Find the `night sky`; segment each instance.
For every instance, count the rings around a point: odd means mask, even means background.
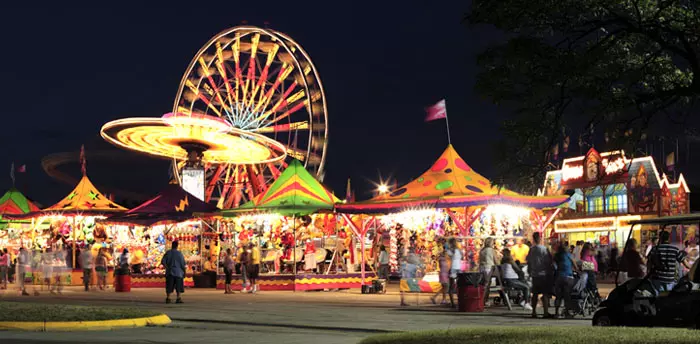
[[[117,158],[90,158],[90,151],[120,150],[107,144],[99,137],[99,129],[106,121],[126,117],[154,117],[170,111],[182,74],[197,50],[216,33],[245,21],[262,27],[267,20],[270,28],[287,33],[307,50],[318,69],[327,94],[330,138],[325,182],[340,196],[344,195],[347,178],[351,177],[358,199],[370,198],[372,189],[371,182],[394,177],[402,184],[426,170],[447,145],[444,121],[423,123],[425,107],[446,97],[454,146],[469,164],[487,177],[493,173],[491,152],[504,112],[474,94],[473,87],[476,70],[475,55],[498,36],[493,32],[470,29],[460,23],[469,3],[457,1],[440,3],[428,2],[410,6],[380,1],[356,2],[343,9],[333,2],[220,2],[215,6],[193,5],[188,7],[87,9],[83,8],[26,8],[7,11],[0,25],[4,47],[0,60],[5,68],[0,88],[5,99],[1,110],[4,120],[3,149],[0,153],[0,164],[7,166],[7,177],[0,177],[0,188],[10,187],[9,169],[11,163],[27,165],[27,173],[17,175],[17,186],[30,197],[47,206],[54,203],[67,194],[73,186],[51,179],[41,168],[41,158],[54,153],[76,151],[84,144],[88,153],[88,173],[95,184],[106,193],[118,188],[147,196],[155,194],[168,180],[168,162],[124,152]],[[80,170],[77,163],[61,165],[60,170],[77,178]]]

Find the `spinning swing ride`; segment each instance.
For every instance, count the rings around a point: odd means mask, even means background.
[[[326,155],[328,128],[325,94],[317,71],[308,55],[301,46],[285,34],[269,29],[250,26],[239,26],[224,31],[211,38],[197,53],[187,68],[179,86],[172,112],[159,118],[129,118],[113,121],[104,125],[101,132],[103,138],[114,145],[160,157],[173,159],[173,173],[182,185],[184,171],[193,168],[205,171],[202,195],[205,201],[216,202],[219,208],[233,208],[265,191],[292,159],[300,160],[316,178],[322,179]]]

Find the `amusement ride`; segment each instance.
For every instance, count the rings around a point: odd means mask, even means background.
[[[163,158],[173,159],[173,173],[184,188],[207,202],[215,202],[219,208],[233,208],[264,192],[293,158],[297,159],[317,178],[322,179],[327,145],[327,111],[324,91],[317,71],[308,55],[301,46],[285,34],[269,29],[250,26],[238,26],[224,31],[214,36],[199,50],[187,68],[179,86],[172,112],[156,118],[126,118],[113,121],[102,126],[101,135],[105,140],[117,146]]]

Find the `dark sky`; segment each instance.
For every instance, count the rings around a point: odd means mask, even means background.
[[[283,2],[229,1],[213,5],[208,3],[158,8],[138,7],[100,9],[72,8],[31,8],[7,10],[0,24],[4,48],[0,58],[4,70],[0,89],[4,100],[1,110],[4,130],[0,164],[27,164],[28,173],[19,175],[17,185],[30,197],[48,206],[63,197],[72,188],[47,176],[41,168],[41,158],[54,152],[77,151],[84,142],[87,152],[114,148],[102,142],[98,132],[101,125],[113,119],[136,116],[158,116],[170,111],[183,72],[198,49],[216,33],[247,20],[249,24],[262,26],[268,20],[271,28],[287,33],[306,49],[318,69],[327,94],[330,138],[325,182],[343,196],[347,178],[351,177],[359,199],[369,198],[370,181],[378,181],[380,171],[383,177],[393,176],[403,183],[425,171],[446,146],[444,122],[423,123],[424,108],[444,97],[447,101],[454,145],[467,162],[487,177],[493,173],[491,153],[499,122],[504,118],[495,107],[476,97],[472,91],[476,69],[475,55],[497,36],[492,32],[471,30],[460,23],[469,3],[463,1],[408,3],[382,1],[337,3],[330,1]],[[148,195],[156,193],[168,178],[168,162],[149,160],[130,152],[127,159],[88,159],[88,173],[98,187],[118,187]],[[77,177],[80,173],[77,163],[60,166],[63,171]],[[0,178],[0,187],[4,189],[11,184],[9,176]]]

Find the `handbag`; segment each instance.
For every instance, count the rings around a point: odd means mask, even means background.
[[[593,262],[585,261],[583,261],[582,264],[582,270],[585,271],[595,271],[595,266]]]

